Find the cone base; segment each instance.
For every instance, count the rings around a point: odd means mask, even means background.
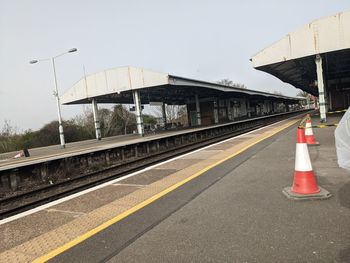
[[[331,197],[332,196],[328,191],[321,187],[319,187],[320,191],[320,192],[313,194],[301,194],[295,193],[291,191],[291,187],[285,187],[282,191],[285,196],[290,199],[295,200],[312,200],[323,199],[327,199]]]
[[[316,143],[307,143],[308,146],[320,146],[320,143],[318,142],[314,142]]]

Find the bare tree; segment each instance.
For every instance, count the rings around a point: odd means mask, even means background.
[[[8,120],[5,120],[0,132],[0,153],[7,152],[15,150],[13,146],[13,143],[16,138],[17,136],[18,138],[18,128],[10,124],[12,123]]]
[[[231,80],[226,78],[218,81],[217,82],[217,83],[222,85],[229,86],[242,89],[247,89],[247,86],[245,84],[239,83],[235,83]]]
[[[217,83],[222,85],[229,86],[234,86],[234,82],[231,80],[226,78],[218,81],[217,82]]]
[[[14,135],[16,135],[18,132],[18,128],[10,124],[12,123],[8,120],[4,120],[4,123],[1,129],[0,135],[5,136],[3,137],[8,137]]]
[[[92,110],[84,105],[82,114],[77,115],[72,119],[74,123],[80,126],[85,128],[88,133],[92,136],[94,136],[95,132],[93,115]]]
[[[187,113],[186,106],[182,105],[166,105],[165,107],[166,119],[167,123],[181,122],[182,125],[186,125],[187,123]],[[162,106],[157,106],[153,108],[153,113],[156,117],[161,118],[162,116]]]
[[[114,107],[109,124],[107,128],[106,134],[108,135],[117,134],[126,134],[128,133],[128,129],[135,129],[136,127],[136,118],[135,114],[131,113],[126,107],[120,104],[115,106]]]

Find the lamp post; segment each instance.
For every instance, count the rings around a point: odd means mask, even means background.
[[[75,48],[73,48],[65,52],[50,58],[34,60],[32,60],[28,63],[32,64],[39,63],[37,62],[51,60],[52,66],[53,67],[54,79],[55,86],[54,95],[56,98],[57,111],[58,115],[59,128],[59,132],[61,148],[65,148],[65,143],[64,132],[62,124],[61,110],[60,105],[60,101],[58,92],[58,88],[57,81],[55,63],[55,59],[63,55],[70,53],[76,52],[78,50]]]

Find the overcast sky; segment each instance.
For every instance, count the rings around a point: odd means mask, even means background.
[[[83,64],[88,75],[105,69],[128,65],[137,66],[181,76],[209,81],[215,81],[225,78],[245,84],[251,89],[261,90],[269,92],[280,91],[287,95],[293,96],[297,93],[296,89],[265,73],[254,70],[248,58],[290,32],[316,19],[350,9],[350,0],[274,0],[256,1],[214,0],[210,1],[200,0],[110,0],[0,0],[0,127],[6,119],[21,129],[37,129],[46,123],[57,118],[55,100],[52,94],[54,87],[52,65],[46,61],[32,65],[27,62],[32,59],[51,57],[74,47],[79,51],[57,58],[57,74],[60,95],[83,76]],[[67,119],[82,112],[82,106],[62,106],[63,118]]]

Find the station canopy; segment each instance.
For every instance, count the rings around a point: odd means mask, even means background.
[[[350,88],[350,11],[346,11],[335,15],[319,19],[307,24],[298,30],[288,34],[281,39],[258,53],[251,58],[254,68],[271,74],[283,81],[314,95],[319,95],[316,81],[317,77],[316,72],[315,55],[320,55],[322,59],[323,69],[325,81],[327,87],[341,91]]]
[[[140,90],[141,104],[148,104],[154,102],[163,102],[167,104],[178,105],[183,105],[194,99],[196,94],[201,98],[209,98],[213,97],[226,99],[231,98],[247,97],[254,98],[268,98],[283,101],[299,101],[300,98],[290,97],[258,91],[233,87],[219,84],[186,78],[135,67],[128,66],[126,67],[120,67],[103,71],[89,75],[81,79],[60,97],[62,104],[83,104],[90,103],[93,99],[100,103],[107,103],[130,104],[134,104],[132,90]]]

